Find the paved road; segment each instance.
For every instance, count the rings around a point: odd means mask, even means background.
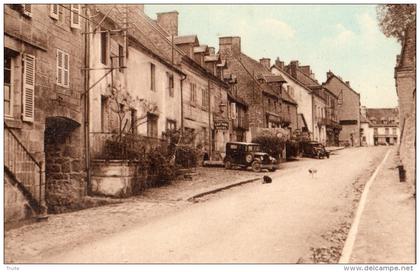
[[[254,263],[279,263],[314,262],[314,255],[311,249],[323,249],[337,246],[334,236],[341,233],[343,228],[348,228],[354,208],[357,203],[355,199],[365,181],[385,154],[387,147],[344,149],[327,160],[306,159],[285,164],[284,168],[272,175],[274,183],[268,184],[256,183],[239,187],[206,198],[175,213],[83,245],[38,261],[44,262],[79,263],[209,263],[217,262]],[[307,172],[309,168],[318,169],[314,178]],[[335,237],[341,242],[343,237]]]

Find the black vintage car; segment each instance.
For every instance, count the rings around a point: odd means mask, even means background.
[[[259,172],[263,169],[267,169],[272,172],[278,169],[278,164],[277,160],[265,152],[261,152],[261,148],[259,144],[254,143],[236,142],[228,142],[226,145],[226,155],[224,159],[224,165],[226,169],[230,169],[233,167],[240,167],[246,169],[250,166],[254,172]]]
[[[302,144],[302,148],[303,156],[321,159],[325,157],[329,158],[330,153],[325,149],[324,145],[318,142],[314,141],[310,141],[308,142],[303,142]]]

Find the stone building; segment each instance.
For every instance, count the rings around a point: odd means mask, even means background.
[[[272,74],[269,70],[270,64],[268,59],[263,59],[259,62],[253,59],[241,52],[241,41],[240,37],[219,37],[219,52],[221,59],[227,62],[226,76],[237,79],[237,95],[249,105],[248,109],[249,131],[246,136],[246,141],[251,141],[257,134],[260,128],[288,128],[292,129],[292,126],[297,127],[295,120],[297,120],[296,113],[296,109],[290,110],[290,115],[286,112],[285,116],[282,107],[285,107],[283,99],[288,99],[289,108],[296,107],[296,102],[286,95],[282,96],[282,85],[285,81],[281,76]],[[295,112],[295,116],[291,116]]]
[[[302,132],[306,132],[313,136],[313,120],[312,116],[313,112],[312,101],[312,91],[289,74],[285,70],[284,61],[283,63],[278,57],[275,62],[271,67],[270,70],[273,74],[277,75],[281,75],[286,81],[283,86],[285,91],[291,98],[295,100],[298,105],[297,110],[298,119],[297,122],[297,128]]]
[[[361,146],[360,131],[361,126],[360,123],[360,94],[353,90],[348,81],[344,81],[333,73],[330,70],[327,74],[327,80],[323,85],[335,95],[338,97],[338,117],[339,123],[342,128],[339,137],[340,145]]]
[[[18,211],[24,206],[40,206],[45,202],[49,212],[59,212],[64,210],[78,208],[86,192],[85,171],[84,113],[85,101],[83,94],[85,86],[84,76],[85,58],[83,31],[86,23],[82,16],[86,13],[81,5],[65,4],[38,5],[24,4],[6,4],[4,8],[4,74],[5,170],[6,221],[23,219]],[[19,201],[10,201],[10,197],[21,200],[25,198],[28,203],[24,205]],[[23,192],[27,198],[17,197]],[[8,211],[17,211],[11,216]]]
[[[397,63],[395,69],[395,73],[396,89],[398,97],[399,113],[399,124],[401,132],[401,137],[399,149],[400,158],[407,172],[407,178],[414,187],[415,181],[415,151],[416,147],[415,143],[416,133],[416,82],[416,25],[410,25],[406,30],[400,55],[397,56]]]
[[[399,141],[400,135],[398,113],[398,108],[371,108],[361,107],[361,138],[362,144],[371,145],[396,145]]]
[[[232,129],[228,114],[228,93],[230,86],[224,80],[224,74],[225,64],[216,53],[214,48],[207,45],[200,44],[197,35],[179,35],[178,30],[178,12],[174,11],[172,12],[158,13],[157,17],[156,24],[161,33],[167,37],[169,42],[167,44],[172,53],[180,56],[179,64],[182,70],[185,74],[182,91],[183,95],[182,103],[183,119],[183,129],[195,135],[195,145],[202,148],[209,153],[211,159],[221,159],[224,155],[226,143],[230,140],[230,132]]]
[[[300,82],[304,86],[312,91],[311,95],[312,103],[312,125],[313,123],[312,132],[312,139],[327,145],[326,113],[327,105],[326,97],[327,96],[323,95],[322,87],[315,78],[315,77],[310,68],[310,66],[303,66],[299,65],[299,62],[295,60],[290,62],[290,64],[284,67],[284,70],[296,80]]]

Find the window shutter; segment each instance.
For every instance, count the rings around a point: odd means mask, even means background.
[[[63,67],[63,85],[67,87],[69,86],[69,55],[65,53],[62,55],[64,56]]]
[[[23,121],[27,121],[32,122],[34,121],[34,107],[35,85],[35,57],[31,55],[25,54],[24,57],[23,83],[23,103],[22,101],[23,107]]]
[[[71,27],[74,28],[80,29],[80,15],[79,17],[80,11],[80,4],[71,4]]]
[[[32,17],[32,5],[30,4],[23,4],[23,14],[29,17]]]
[[[61,85],[64,83],[62,82],[63,76],[63,52],[59,50],[57,50],[57,79],[56,81],[57,85]]]
[[[231,103],[231,117],[233,120],[237,119],[236,104],[237,103]]]
[[[50,17],[56,20],[60,19],[59,18],[59,5],[57,4],[51,4],[50,7]]]

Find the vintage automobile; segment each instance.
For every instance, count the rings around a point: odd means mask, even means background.
[[[314,141],[308,141],[310,142],[306,142],[302,143],[302,148],[303,156],[321,159],[325,157],[329,158],[330,153],[325,149],[324,145],[318,142]]]
[[[278,164],[277,160],[273,157],[266,153],[261,151],[260,145],[255,143],[235,142],[227,142],[226,145],[226,155],[224,159],[224,165],[226,169],[230,169],[234,167],[240,167],[244,169],[251,167],[254,172],[259,172],[263,169],[267,169],[272,172],[276,171],[278,168]]]

